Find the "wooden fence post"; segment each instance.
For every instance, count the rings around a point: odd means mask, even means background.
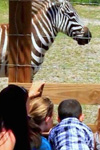
[[[30,67],[31,61],[31,0],[27,1],[29,0],[9,0],[9,57],[9,82],[31,82],[31,65]]]

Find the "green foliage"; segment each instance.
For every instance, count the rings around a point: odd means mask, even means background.
[[[100,0],[71,0],[71,2],[79,3],[82,4],[82,3],[87,4],[92,4],[90,3],[96,4],[100,4]]]
[[[0,0],[0,23],[8,23],[8,19],[9,11],[8,13],[9,9],[9,5],[8,7],[9,4],[9,1],[7,0]]]

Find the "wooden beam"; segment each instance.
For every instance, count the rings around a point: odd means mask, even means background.
[[[46,83],[43,90],[43,94],[41,95],[45,96],[49,96],[51,100],[52,100],[54,104],[59,104],[63,99],[72,98],[76,98],[81,104],[92,105],[97,105],[99,104],[100,106],[100,84],[69,84],[63,83],[65,84],[61,83]],[[20,83],[11,83],[13,84],[17,84],[17,85],[25,87],[28,91],[29,89],[30,88],[32,84],[30,83],[24,83],[26,84]],[[94,133],[96,130],[96,126],[93,122],[93,124],[87,123],[87,124],[92,130]],[[9,84],[11,84],[10,82]]]
[[[45,83],[44,89],[43,92],[43,96],[49,96],[52,100],[55,103],[53,104],[58,104],[62,101],[60,100],[71,98],[75,98],[82,104],[94,105],[98,105],[99,104],[100,106],[100,84],[74,84],[58,83]],[[31,87],[31,83],[25,83],[27,84],[19,83],[15,83],[13,84],[17,84],[17,85],[25,87],[27,89],[29,89]]]
[[[70,98],[74,98],[78,100],[82,104],[95,105],[99,104],[100,106],[100,84],[66,84],[64,83],[60,84],[62,83],[55,84],[57,83],[51,84],[53,83],[47,83],[49,84],[45,84],[44,88],[43,95],[47,95],[50,96],[50,97],[56,105],[57,104],[60,103],[62,100]]]
[[[31,66],[30,68],[31,60],[31,1],[27,1],[23,0],[17,1],[9,0],[9,82],[23,82],[27,83],[31,82]]]

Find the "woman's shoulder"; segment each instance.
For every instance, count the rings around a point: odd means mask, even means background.
[[[49,142],[48,141],[45,137],[41,136],[41,143],[40,148],[36,149],[38,148],[33,148],[35,147],[31,145],[32,149],[33,150],[52,150],[52,149]]]
[[[46,138],[42,136],[41,137],[41,143],[40,150],[44,149],[51,150],[51,148],[50,144]]]

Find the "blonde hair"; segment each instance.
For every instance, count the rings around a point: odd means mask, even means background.
[[[41,143],[40,134],[41,134],[41,130],[39,126],[45,119],[45,118],[49,116],[50,118],[53,114],[53,104],[51,100],[47,97],[36,97],[38,98],[31,99],[29,103],[29,115],[28,115],[30,119],[28,120],[30,120],[29,123],[31,130],[30,135],[31,133],[31,139],[34,143],[34,145],[36,148],[40,148],[39,147]]]

